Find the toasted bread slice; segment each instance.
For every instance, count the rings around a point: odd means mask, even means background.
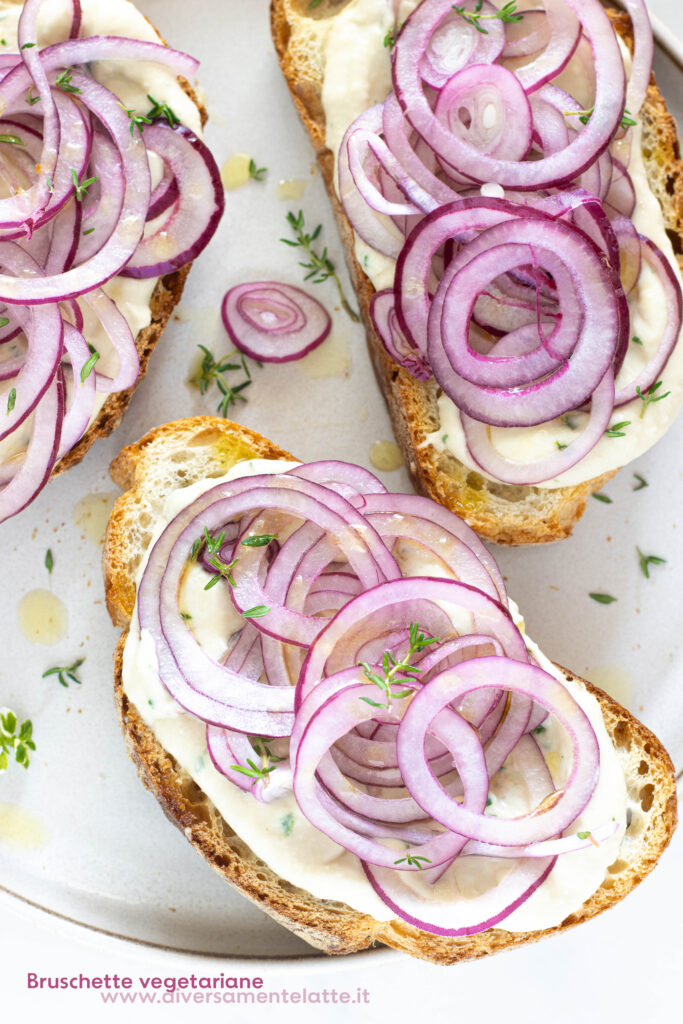
[[[610,472],[574,486],[553,489],[531,486],[514,486],[493,482],[468,468],[448,452],[439,453],[425,438],[439,429],[438,386],[435,381],[419,382],[389,357],[374,330],[368,309],[375,290],[354,255],[354,234],[334,189],[334,156],[327,147],[325,117],[321,99],[324,74],[324,54],[318,36],[311,32],[312,19],[334,18],[345,5],[337,0],[324,0],[312,10],[301,0],[271,0],[271,27],[276,50],[292,99],[312,142],[336,218],[351,277],[358,299],[376,376],[387,401],[396,437],[417,489],[457,513],[482,536],[500,544],[515,545],[548,542],[567,538],[583,513],[590,494],[601,489],[615,473]],[[643,152],[650,185],[660,203],[675,252],[683,253],[683,165],[680,160],[675,123],[653,78],[643,110]],[[610,16],[620,36],[632,49],[633,39],[629,16],[611,11]],[[683,257],[677,256],[683,270]]]
[[[587,682],[583,685],[599,699],[607,730],[616,747],[627,783],[631,817],[618,858],[593,896],[555,928],[520,933],[497,928],[466,938],[442,938],[419,930],[400,920],[380,922],[339,902],[319,899],[277,875],[250,850],[193,780],[162,747],[124,691],[122,676],[123,649],[135,602],[135,575],[169,492],[202,479],[222,475],[240,460],[257,457],[289,459],[290,455],[247,428],[217,418],[197,417],[161,426],[121,452],[111,466],[112,479],[127,492],[115,504],[107,529],[103,561],[108,609],[115,624],[124,630],[115,655],[115,701],[129,753],[143,782],[157,798],[167,816],[214,869],[271,916],[317,948],[331,954],[352,953],[380,942],[438,964],[449,964],[535,941],[589,919],[619,901],[648,874],[669,842],[677,820],[674,772],[668,755],[654,735],[611,698]]]

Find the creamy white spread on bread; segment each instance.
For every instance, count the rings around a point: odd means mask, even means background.
[[[202,789],[241,838],[280,877],[322,899],[342,902],[383,922],[395,916],[371,888],[358,859],[312,826],[300,811],[290,786],[280,784],[274,800],[261,803],[216,771],[206,748],[205,724],[179,707],[159,680],[154,642],[148,632],[140,630],[136,607],[126,641],[123,660],[123,686],[127,696],[159,742]],[[516,932],[556,926],[595,892],[616,860],[626,820],[626,786],[618,756],[606,732],[598,701],[577,681],[567,680],[528,637],[526,645],[541,667],[563,683],[588,715],[600,743],[600,778],[589,804],[572,826],[572,831],[590,830],[616,819],[620,830],[603,844],[561,857],[539,889],[500,926]],[[244,624],[221,586],[203,590],[209,576],[198,563],[186,574],[180,598],[182,610],[190,614],[193,634],[213,658],[224,656],[227,638]],[[433,887],[420,879],[419,873],[410,873],[409,884],[429,892],[429,898],[441,901],[461,901],[491,885],[511,867],[511,862],[471,857],[458,860]],[[148,551],[169,521],[200,494],[224,480],[260,473],[283,471],[292,464],[262,459],[239,463],[223,478],[206,480],[169,494]],[[511,816],[529,811],[525,784],[509,764],[492,780],[489,813]],[[536,737],[542,747],[558,788],[568,775],[571,754],[566,733],[550,718]],[[402,567],[405,574],[429,574],[429,560],[413,555]],[[510,604],[516,623],[524,627],[515,605]],[[138,572],[138,582],[144,570],[146,556]]]
[[[124,107],[146,114],[150,107],[147,94],[170,106],[182,122],[201,136],[201,123],[198,109],[181,87],[174,73],[163,66],[147,61],[97,61],[88,66],[95,79],[118,96]],[[128,0],[81,0],[82,16],[80,36],[116,35],[158,43],[162,42],[157,32],[140,11]],[[102,287],[126,318],[134,337],[151,323],[151,300],[158,278],[138,279],[116,276]],[[38,15],[38,45],[42,47],[67,38],[71,23],[72,5],[66,0],[45,0]],[[97,371],[113,377],[119,363],[108,337],[98,321],[84,308],[86,319],[84,334],[86,339],[100,354]],[[22,5],[6,0],[0,0],[0,35],[5,43],[0,52],[17,52],[17,27]],[[33,417],[29,416],[19,428],[0,442],[0,462],[25,450],[30,439]],[[149,154],[153,189],[160,179],[163,167],[156,154]],[[4,345],[0,358],[11,358],[20,352],[18,345]],[[98,392],[91,421],[95,418],[109,395]]]
[[[394,26],[394,4],[389,0],[352,0],[336,17],[316,23],[324,53],[324,78],[322,96],[327,125],[326,138],[329,148],[337,155],[346,129],[364,110],[385,99],[391,88],[390,51],[384,42],[387,31]],[[613,411],[611,423],[630,421],[621,438],[604,436],[586,457],[561,475],[537,485],[540,489],[572,486],[617,469],[651,448],[667,430],[683,408],[683,345],[679,341],[661,375],[660,393],[671,392],[665,400],[651,403],[643,416],[643,402],[637,398]],[[617,387],[633,379],[652,356],[667,320],[667,310],[656,274],[644,265],[637,285],[630,296],[631,331],[643,344],[631,343],[617,382]],[[558,445],[569,445],[588,418],[586,413],[572,413],[568,423],[561,417],[539,426],[524,428],[491,428],[490,437],[497,450],[512,461],[529,462],[555,453]],[[634,128],[629,170],[638,201],[632,219],[638,231],[649,238],[663,251],[680,282],[681,276],[657,198],[650,189],[642,153],[642,131],[640,123]],[[486,477],[468,452],[457,406],[443,393],[438,400],[440,426],[425,440],[440,452],[447,451],[468,467]],[[377,291],[393,286],[395,262],[356,239],[356,257]],[[571,94],[573,77],[581,76],[581,69],[570,65],[557,80]],[[419,0],[401,0],[397,21],[400,25],[416,6]],[[631,66],[628,51],[619,41],[627,70]]]

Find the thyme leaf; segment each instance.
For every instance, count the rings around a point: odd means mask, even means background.
[[[300,262],[299,265],[307,272],[304,276],[305,281],[311,280],[315,284],[319,284],[331,279],[335,284],[343,307],[351,319],[355,322],[360,322],[360,315],[352,309],[344,294],[342,286],[333,264],[328,255],[326,246],[321,252],[316,252],[313,247],[313,243],[317,240],[322,230],[322,224],[318,224],[311,234],[306,231],[303,211],[299,209],[298,216],[292,210],[287,213],[287,220],[295,235],[295,240],[283,238],[279,240],[291,247],[302,247],[309,257],[309,262]]]
[[[198,374],[190,381],[198,387],[200,394],[205,395],[214,381],[222,397],[217,407],[217,411],[226,419],[229,407],[239,401],[244,402],[248,400],[241,394],[252,382],[252,377],[245,355],[234,349],[220,360],[216,360],[213,354],[206,346],[199,343],[198,347],[204,354]],[[241,369],[246,375],[246,379],[235,385],[229,384],[225,374]],[[237,358],[238,362],[230,362],[233,357]]]
[[[48,669],[42,674],[42,678],[46,678],[53,675],[57,675],[59,683],[64,687],[69,687],[69,681],[81,685],[83,681],[77,677],[77,669],[85,662],[85,657],[76,660],[71,666],[58,666]]]
[[[650,565],[656,566],[666,564],[666,559],[658,556],[650,555],[644,555],[638,546],[636,549],[639,559],[640,568],[644,576],[648,579],[650,578],[650,574],[649,569]]]

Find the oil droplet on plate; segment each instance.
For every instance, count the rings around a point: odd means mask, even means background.
[[[247,154],[241,153],[237,153],[232,156],[223,164],[220,174],[223,186],[226,191],[233,191],[247,184],[251,178],[250,169],[251,157]]]
[[[0,803],[0,841],[25,849],[43,846],[48,842],[49,836],[47,828],[42,821],[32,814],[17,805],[9,803]]]
[[[312,379],[319,379],[340,376],[349,370],[351,363],[349,340],[343,335],[332,334],[319,346],[299,361],[299,365],[306,376]]]
[[[586,673],[586,678],[604,691],[620,704],[629,709],[635,706],[636,683],[633,677],[624,669],[620,666],[612,665],[604,665],[589,669]]]
[[[277,189],[277,195],[280,200],[289,201],[302,199],[305,193],[308,182],[303,179],[280,180]]]
[[[17,606],[18,621],[22,633],[30,642],[48,646],[56,644],[66,635],[68,624],[68,615],[66,607],[63,602],[48,590],[39,588],[30,591],[23,596]]]
[[[373,467],[381,471],[393,471],[402,467],[404,463],[403,457],[399,448],[393,441],[377,441],[370,447],[370,460]]]
[[[73,518],[75,525],[81,529],[85,535],[96,544],[103,544],[106,527],[116,496],[112,494],[92,493],[81,499],[73,509]]]

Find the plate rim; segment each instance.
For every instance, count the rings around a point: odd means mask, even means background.
[[[88,935],[96,935],[101,944],[113,950],[126,951],[130,954],[147,955],[151,951],[164,960],[180,959],[186,962],[220,960],[222,964],[254,968],[262,966],[269,968],[286,966],[290,970],[313,972],[327,971],[342,972],[353,967],[360,958],[372,957],[373,963],[382,964],[399,957],[399,950],[381,945],[341,956],[329,956],[322,952],[318,955],[303,953],[290,956],[271,956],[235,955],[216,952],[204,952],[150,941],[119,933],[89,922],[82,921],[37,902],[0,884],[0,911],[7,908],[19,916],[43,925],[53,923],[64,935],[71,935],[79,941],[84,941]],[[659,16],[649,11],[655,43],[683,76],[683,43]],[[616,0],[617,6],[624,9],[623,0]],[[677,776],[678,781],[683,774],[683,770]]]

